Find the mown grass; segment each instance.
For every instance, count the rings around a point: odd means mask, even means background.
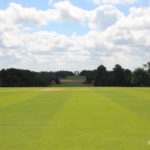
[[[150,88],[105,88],[83,87],[76,87],[72,88],[0,88],[0,150],[149,150],[150,146],[148,142],[150,139]]]
[[[49,86],[52,87],[72,87],[70,88],[75,87],[91,87],[94,85],[89,84],[85,84],[82,82],[77,82],[71,83],[73,82],[66,82],[68,83],[64,82],[59,83],[61,84],[54,84]]]

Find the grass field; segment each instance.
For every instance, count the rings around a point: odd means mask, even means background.
[[[76,88],[0,88],[0,150],[150,150],[150,127],[150,88],[107,88],[80,87]]]

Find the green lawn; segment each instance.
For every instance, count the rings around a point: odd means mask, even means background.
[[[150,150],[150,141],[150,125],[150,88],[111,88],[77,87],[72,88],[0,88],[0,150]]]

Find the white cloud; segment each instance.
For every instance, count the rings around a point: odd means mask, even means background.
[[[47,11],[38,10],[34,8],[25,8],[18,4],[14,3],[10,3],[7,9],[5,10],[1,10],[0,13],[0,20],[8,24],[37,24],[41,25],[45,24],[50,20],[48,19],[52,19],[52,15],[50,16],[48,16],[49,10]]]
[[[10,3],[7,9],[5,10],[0,10],[0,22],[8,24],[23,25],[28,25],[32,24],[39,25],[44,25],[51,21],[62,21],[67,20],[74,21],[78,21],[82,22],[85,21],[86,17],[86,13],[88,13],[87,11],[82,9],[78,7],[73,6],[69,1],[61,1],[63,2],[58,2],[54,4],[52,9],[42,10],[38,10],[35,8],[27,8],[23,7],[19,4],[14,3]]]
[[[132,3],[139,1],[137,0],[88,0],[94,2],[96,4],[119,4]]]
[[[53,69],[53,70],[62,69],[76,70],[79,69],[91,69],[96,68],[100,64],[104,64],[111,68],[114,64],[119,63],[126,67],[132,68],[149,60],[150,56],[150,19],[148,14],[150,14],[150,8],[131,8],[128,16],[126,16],[114,6],[110,5],[103,5],[93,10],[89,11],[74,6],[68,1],[56,3],[52,9],[45,10],[41,11],[34,8],[25,8],[20,5],[14,3],[9,5],[9,7],[5,10],[0,10],[0,67],[18,67],[39,70],[42,68],[46,70]],[[89,24],[90,30],[86,35],[78,35],[74,34],[70,36],[59,34],[54,31],[39,31],[37,26],[37,31],[31,32],[28,24],[42,25],[47,24],[52,20],[59,21],[68,20],[80,23],[84,22]]]
[[[148,8],[136,8],[132,7],[134,8],[130,8],[130,12],[129,16],[126,17],[121,19],[118,23],[118,26],[123,29],[141,30],[149,30],[150,28],[150,10],[149,6]]]
[[[86,20],[88,13],[88,11],[84,10],[81,8],[75,6],[71,4],[69,0],[65,0],[67,1],[62,1],[54,4],[54,11],[55,9],[58,15],[61,20],[67,20],[78,21],[82,22]]]
[[[51,4],[53,3],[53,0],[48,0],[48,3]]]
[[[123,14],[114,6],[110,5],[103,5],[97,8],[93,11],[91,13],[89,24],[89,25],[92,29],[103,30],[112,25],[116,23],[116,21],[118,21],[122,16],[123,18]]]
[[[115,23],[118,19],[120,19],[123,15],[115,6],[109,5],[103,5],[93,10],[89,11],[83,9],[75,6],[72,4],[67,0],[66,1],[58,2],[53,5],[53,9],[43,10],[38,10],[34,8],[25,8],[18,4],[14,3],[9,4],[8,8],[5,10],[1,10],[0,13],[0,23],[1,27],[10,28],[18,26],[25,26],[26,28],[31,25],[36,25],[38,26],[47,25],[49,22],[54,21],[58,22],[63,21],[71,21],[79,23],[88,23],[90,28],[93,29],[103,30]]]

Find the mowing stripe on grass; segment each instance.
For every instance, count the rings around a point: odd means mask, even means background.
[[[0,95],[0,103],[4,104],[6,99],[7,106],[0,108],[0,150],[42,150],[143,150],[150,150],[148,143],[150,139],[150,128],[149,111],[150,107],[149,105],[150,89],[124,88],[66,88],[62,91],[38,91],[37,88],[25,89],[9,89],[8,93],[13,91],[18,93],[13,95],[3,96]],[[18,101],[20,97],[21,101]]]

